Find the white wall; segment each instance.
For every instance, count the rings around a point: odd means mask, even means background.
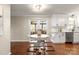
[[[1,56],[2,54],[6,54],[5,55],[10,53],[10,5],[5,5],[7,4],[4,5],[0,5],[1,6],[2,6],[3,10],[3,17],[2,15],[3,19],[3,35],[0,36],[0,52]]]

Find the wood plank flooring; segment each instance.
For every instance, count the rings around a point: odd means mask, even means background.
[[[50,44],[48,41],[47,46],[52,46],[47,48],[51,51],[49,51],[48,50],[47,55],[79,55],[79,44],[68,44],[70,43],[63,44],[65,43],[59,44],[54,44],[50,42]],[[30,44],[29,42],[11,42],[11,51],[12,55],[29,55],[28,52],[28,51]],[[53,48],[54,45],[55,51],[52,50]]]

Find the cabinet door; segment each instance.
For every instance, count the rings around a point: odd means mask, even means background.
[[[73,32],[66,32],[66,42],[73,42]]]

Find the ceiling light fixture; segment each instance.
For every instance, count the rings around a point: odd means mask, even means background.
[[[35,8],[39,10],[40,12],[42,5],[35,5]]]
[[[40,4],[34,4],[33,7],[33,11],[37,12],[44,11],[45,8],[46,10],[46,5]]]

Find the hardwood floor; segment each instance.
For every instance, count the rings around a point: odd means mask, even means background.
[[[11,42],[11,51],[12,55],[27,55],[28,54],[27,50],[28,50],[30,44],[27,42]]]
[[[68,44],[70,43],[64,44],[65,43],[61,44],[54,44],[50,42],[51,43],[47,42],[47,46],[50,46],[48,48],[47,55],[78,55],[79,53],[79,44]],[[28,50],[30,47],[30,43],[28,42],[11,42],[11,51],[12,55],[30,55],[28,54]],[[55,51],[53,51],[53,46],[55,49]]]

